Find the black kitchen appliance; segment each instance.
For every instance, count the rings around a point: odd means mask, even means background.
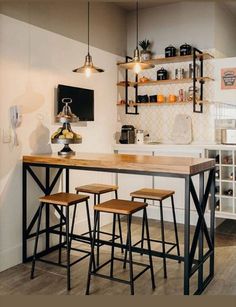
[[[188,44],[184,43],[186,44],[181,45],[180,48],[180,56],[182,56],[191,55],[192,53],[192,46]]]
[[[148,103],[149,101],[148,95],[138,95],[137,98],[137,102],[140,103]]]
[[[157,80],[167,80],[168,78],[168,74],[167,70],[162,67],[161,69],[157,70]]]
[[[169,46],[165,48],[165,56],[166,58],[171,57],[175,57],[177,53],[177,50],[174,46],[170,45]]]
[[[121,136],[119,142],[122,144],[134,144],[135,142],[135,130],[134,126],[130,125],[123,125],[121,129]]]

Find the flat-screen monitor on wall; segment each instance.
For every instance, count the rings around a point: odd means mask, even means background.
[[[70,98],[72,99],[72,103],[70,105],[72,112],[73,113],[77,116],[78,116],[80,121],[94,121],[94,91],[89,89],[80,88],[64,85],[59,84],[58,86],[57,93],[57,106],[58,108],[57,113],[61,112],[63,108],[64,104],[62,103],[62,99],[65,98]]]

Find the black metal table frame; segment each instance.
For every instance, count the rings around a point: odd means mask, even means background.
[[[65,192],[69,192],[70,180],[70,169],[84,170],[114,173],[133,174],[167,177],[183,178],[185,182],[185,196],[184,231],[184,256],[179,256],[172,254],[165,254],[165,257],[174,260],[180,260],[184,262],[184,295],[190,295],[190,278],[198,271],[198,285],[197,289],[193,294],[201,294],[214,277],[214,244],[215,222],[215,167],[197,173],[193,175],[177,174],[179,173],[140,171],[121,169],[89,167],[81,166],[56,165],[52,164],[23,162],[23,174],[22,213],[23,225],[22,229],[23,233],[23,246],[22,250],[23,262],[31,261],[33,256],[28,256],[27,247],[27,241],[35,236],[32,230],[37,220],[38,214],[38,209],[28,226],[27,221],[27,174],[30,174],[36,183],[45,195],[50,195],[64,170],[65,172]],[[60,244],[50,247],[50,233],[59,234],[58,228],[60,224],[50,226],[49,206],[47,206],[45,216],[45,229],[40,230],[40,234],[45,233],[46,239],[45,249],[37,254],[38,257],[42,257],[59,248]],[[190,242],[190,201],[191,195],[195,205],[198,217],[192,242]],[[42,183],[31,167],[45,168],[45,183]],[[209,201],[210,207],[210,227],[208,230],[204,215],[206,210],[208,199],[211,194]],[[198,196],[191,178],[199,174],[199,196]],[[209,275],[204,279],[204,264],[209,258]],[[89,241],[90,239],[80,235],[74,234],[73,238],[79,240]],[[50,169],[58,169],[56,174],[50,183]],[[152,255],[163,258],[163,253],[158,251],[152,250]],[[133,252],[142,252],[147,254],[147,250],[144,250],[138,247],[133,247]],[[205,237],[209,249],[204,254],[204,239]],[[99,239],[101,244],[111,245],[111,242]],[[116,242],[115,247],[121,247],[121,244]],[[198,246],[198,257],[194,257]],[[204,182],[206,172],[207,176],[206,185]],[[126,248],[125,243],[122,248]]]

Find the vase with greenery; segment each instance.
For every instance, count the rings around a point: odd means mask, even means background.
[[[150,49],[151,45],[151,42],[147,39],[143,39],[145,40],[139,41],[139,46],[142,48],[141,53],[141,57],[143,61],[146,61],[151,59],[152,55],[152,53]]]

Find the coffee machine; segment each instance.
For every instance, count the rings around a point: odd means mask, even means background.
[[[134,144],[135,142],[135,130],[134,126],[130,125],[123,125],[121,129],[121,136],[119,142],[122,144]]]

